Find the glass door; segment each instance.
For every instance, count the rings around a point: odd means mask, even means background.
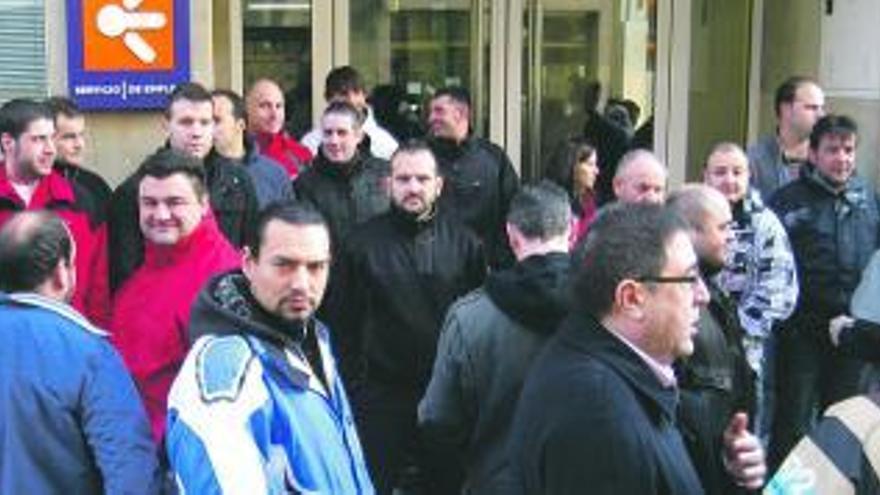
[[[487,0],[352,0],[348,3],[349,15],[349,52],[348,63],[362,72],[371,91],[371,102],[378,120],[400,139],[424,135],[423,110],[427,98],[438,88],[450,85],[462,86],[470,90],[473,102],[475,133],[483,136],[488,122],[489,24],[492,12],[491,2]]]
[[[587,116],[594,112],[619,126],[630,140],[641,130],[640,135],[649,136],[647,146],[653,136],[654,91],[657,43],[657,0],[523,0],[522,88],[522,128],[521,149],[522,176],[527,179],[540,177],[554,148],[570,136],[582,136]],[[596,103],[590,103],[589,92],[598,88],[600,97]]]
[[[293,135],[299,136],[311,129],[311,92],[312,34],[312,0],[242,0],[244,85],[245,91],[258,78],[269,78],[278,82],[285,93],[286,126]]]

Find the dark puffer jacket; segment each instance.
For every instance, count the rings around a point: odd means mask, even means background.
[[[484,494],[507,494],[512,490],[507,451],[509,432],[521,389],[532,362],[567,312],[567,291],[571,259],[566,252],[528,257],[510,269],[490,274],[484,286],[457,301],[449,310],[441,335],[432,377],[419,409],[419,422],[430,449],[432,462],[441,475],[432,478],[449,480],[460,466],[449,466],[452,462],[463,461],[466,471],[463,493]],[[456,486],[447,492],[459,492]]]

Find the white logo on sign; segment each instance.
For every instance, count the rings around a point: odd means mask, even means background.
[[[105,36],[112,38],[122,36],[124,44],[138,59],[147,64],[153,63],[157,57],[156,51],[135,31],[144,30],[155,30],[163,28],[166,24],[166,16],[160,12],[138,12],[137,9],[144,0],[123,0],[123,6],[112,4],[107,5],[100,9],[97,16],[97,28]]]

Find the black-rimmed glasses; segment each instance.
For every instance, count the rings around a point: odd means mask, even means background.
[[[645,276],[637,277],[635,280],[639,282],[646,283],[677,284],[687,284],[694,288],[703,283],[702,278],[698,275],[684,275],[680,276]]]

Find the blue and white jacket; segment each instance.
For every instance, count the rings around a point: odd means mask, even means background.
[[[313,319],[309,331],[314,331],[327,385],[314,373],[291,329],[273,328],[252,302],[240,272],[230,272],[216,277],[203,289],[193,309],[190,332],[196,340],[173,385],[168,400],[169,411],[166,444],[170,463],[183,493],[268,494],[300,493],[307,494],[373,494],[351,410],[331,353],[327,329]]]

